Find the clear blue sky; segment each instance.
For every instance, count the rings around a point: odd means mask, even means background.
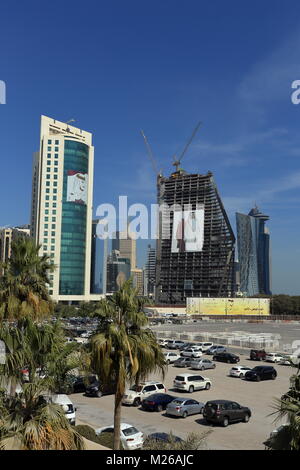
[[[32,153],[38,149],[40,115],[44,114],[61,120],[76,119],[76,125],[94,133],[95,166],[94,207],[103,202],[115,203],[119,195],[128,194],[131,202],[152,203],[156,198],[155,177],[139,132],[140,128],[144,128],[164,174],[170,174],[171,155],[183,147],[197,120],[203,120],[203,126],[181,165],[188,171],[201,172],[213,171],[221,194],[235,230],[235,211],[248,212],[255,202],[271,218],[269,223],[272,239],[273,291],[300,294],[300,235],[300,107],[291,103],[291,82],[300,78],[300,2],[292,0],[285,4],[282,0],[242,2],[235,0],[201,1],[154,0],[146,2],[131,0],[58,1],[44,2],[29,0],[25,2],[10,1],[1,5],[0,28],[0,79],[7,83],[7,105],[0,105],[1,158],[2,182],[0,189],[0,226],[28,223],[30,210]],[[143,265],[146,242],[139,243],[139,264]]]

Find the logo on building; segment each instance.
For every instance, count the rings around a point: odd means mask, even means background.
[[[4,81],[0,80],[0,104],[6,104],[6,85]]]

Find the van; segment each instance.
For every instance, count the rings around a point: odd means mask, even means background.
[[[76,409],[68,396],[64,394],[54,394],[50,396],[43,396],[43,398],[46,402],[56,404],[61,406],[64,412],[66,418],[72,426],[76,424]]]

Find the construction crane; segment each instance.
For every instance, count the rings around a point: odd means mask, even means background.
[[[145,143],[148,153],[149,158],[152,164],[153,169],[156,175],[159,176],[162,174],[161,170],[159,171],[150,145],[146,136],[143,130],[140,131]]]
[[[202,122],[200,121],[195,128],[190,138],[184,148],[184,149],[178,159],[175,154],[173,157],[174,161],[172,164],[172,165],[176,167],[176,172],[178,172],[180,168],[181,161],[183,157],[188,149],[196,134]]]

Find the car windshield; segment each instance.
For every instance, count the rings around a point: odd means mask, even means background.
[[[122,431],[125,436],[128,436],[136,434],[139,432],[135,427],[132,427],[124,429]]]

